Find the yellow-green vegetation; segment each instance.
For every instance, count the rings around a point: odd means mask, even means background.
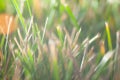
[[[119,62],[120,54],[120,32],[118,32],[120,28],[120,0],[0,0],[0,15],[2,14],[11,15],[11,17],[8,21],[5,15],[3,20],[0,17],[0,31],[4,31],[6,29],[8,29],[6,34],[0,33],[0,80],[120,80],[120,71],[119,73],[120,66]],[[11,30],[13,27],[13,25],[10,27],[10,22],[15,18],[17,24],[13,32],[9,30]],[[4,30],[1,23],[8,24]],[[3,22],[6,18],[7,23]],[[12,33],[9,35],[9,31]]]

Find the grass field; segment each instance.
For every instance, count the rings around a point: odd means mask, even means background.
[[[0,80],[119,80],[120,78],[120,65],[119,61],[120,55],[120,30],[119,32],[120,26],[120,1],[118,0],[60,0],[1,0],[0,3]]]

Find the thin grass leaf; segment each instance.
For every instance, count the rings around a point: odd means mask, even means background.
[[[65,79],[63,80],[71,80],[72,78],[73,65],[73,62],[71,60],[68,64],[68,69],[66,73]]]
[[[99,76],[100,76],[103,71],[105,66],[112,57],[114,53],[114,51],[110,51],[106,53],[100,62],[94,70],[94,72],[95,72],[93,76],[93,80],[97,80]]]
[[[1,40],[0,44],[0,48],[2,48],[4,46],[5,40],[5,36],[2,36],[0,42]]]
[[[42,37],[41,42],[43,45],[43,42],[46,30],[48,21],[48,16],[45,23],[43,34]]]
[[[111,36],[108,23],[106,21],[105,23],[106,31],[108,43],[109,50],[112,50],[112,45]]]
[[[79,26],[76,19],[71,10],[69,6],[67,5],[65,5],[64,8],[67,13],[68,14],[73,25],[78,29],[79,29]]]
[[[27,1],[27,5],[30,17],[32,17],[32,14],[29,2],[29,0],[25,0]]]
[[[113,74],[114,76],[114,80],[116,80],[120,79],[120,70],[119,72],[120,66],[120,61],[119,63],[120,57],[120,32],[119,30],[116,34],[116,50],[114,58],[114,63],[115,61],[114,66],[114,70]]]
[[[57,26],[56,29],[57,29],[57,33],[61,43],[63,44],[63,39],[64,41],[63,37],[63,33],[61,28],[59,27],[61,26]]]
[[[88,50],[89,42],[89,38],[86,43],[85,49],[84,52],[82,59],[82,61],[80,67],[80,72],[81,72],[83,67],[85,58]]]
[[[25,31],[26,31],[26,25],[23,17],[19,7],[18,8],[18,4],[16,0],[11,0],[11,1],[15,8],[18,15],[18,19],[19,18],[22,25]]]

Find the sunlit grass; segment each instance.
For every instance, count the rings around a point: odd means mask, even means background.
[[[82,7],[74,4],[80,4],[78,3],[72,3],[74,7],[71,7],[71,5],[64,5],[60,0],[56,1],[50,0],[50,5],[48,5],[48,3],[43,1],[42,6],[43,6],[44,11],[43,9],[42,19],[36,18],[31,6],[33,5],[31,4],[30,4],[29,0],[24,1],[20,3],[15,0],[11,0],[11,2],[15,9],[17,14],[16,15],[18,19],[19,26],[13,36],[8,38],[7,51],[5,51],[3,46],[6,41],[6,36],[2,36],[1,38],[0,49],[2,49],[3,54],[3,58],[2,68],[0,75],[0,79],[10,79],[17,80],[15,79],[24,80],[94,80],[105,79],[109,80],[111,78],[111,74],[113,74],[113,66],[114,62],[113,58],[116,51],[112,45],[112,39],[110,27],[107,22],[105,22],[99,17],[100,12],[95,12],[90,5],[86,4]],[[103,38],[102,31],[97,30],[102,28],[104,23],[105,23],[105,28],[103,28],[107,36],[108,48],[110,49],[107,49],[105,43],[104,44],[105,39]],[[24,8],[28,10],[28,15],[25,15],[24,10]],[[98,25],[92,25],[94,21]],[[88,10],[85,6],[89,7],[89,9]],[[76,10],[78,9],[75,7],[77,7],[81,10]],[[96,14],[98,17],[95,18]],[[73,1],[69,1],[67,2],[71,2]],[[89,32],[89,30],[91,31],[93,32]],[[43,5],[45,3],[47,4]],[[25,5],[26,2],[26,7]],[[86,12],[83,11],[88,11]],[[29,16],[27,17],[24,16]],[[1,65],[0,68],[1,69]]]
[[[105,22],[106,31],[108,43],[109,50],[112,50],[112,44],[110,31],[109,26],[107,22]]]

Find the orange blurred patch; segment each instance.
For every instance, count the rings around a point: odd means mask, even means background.
[[[105,47],[104,42],[105,41],[101,40],[99,46],[100,44],[100,51],[103,56],[105,53]]]
[[[40,18],[42,14],[42,12],[41,1],[39,0],[33,0],[33,12],[37,18]]]
[[[9,34],[15,31],[17,27],[17,22],[15,18],[15,17],[12,16],[8,14],[3,13],[5,14],[0,14],[0,34],[2,34],[6,35],[8,33]]]

